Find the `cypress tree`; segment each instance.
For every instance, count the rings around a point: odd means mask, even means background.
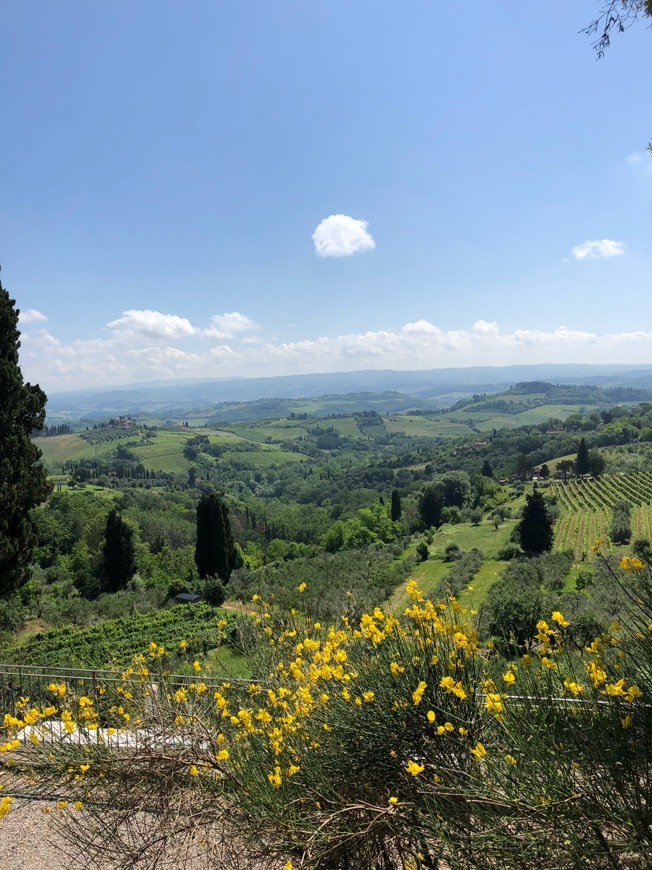
[[[401,519],[402,513],[402,508],[400,496],[397,489],[393,489],[391,495],[391,520],[395,522]]]
[[[29,511],[45,500],[51,488],[47,480],[47,473],[41,462],[41,450],[31,441],[30,432],[44,428],[46,396],[39,386],[24,383],[20,367],[18,350],[20,346],[18,324],[19,311],[0,281],[0,596],[6,595],[22,585],[28,578],[35,537]]]
[[[543,496],[536,488],[533,493],[526,497],[526,504],[523,510],[521,521],[517,527],[521,546],[527,555],[536,555],[551,550],[553,542],[553,523],[549,516]]]
[[[588,448],[585,437],[582,437],[579,443],[578,450],[575,462],[576,474],[579,478],[583,478],[590,470],[590,461]]]
[[[224,582],[228,582],[236,562],[236,553],[230,523],[227,506],[216,492],[209,495],[203,494],[198,504],[196,516],[197,536],[195,552],[195,560],[200,578],[218,577]]]
[[[103,549],[103,559],[101,571],[102,581],[101,591],[106,592],[115,592],[125,587],[136,571],[135,552],[132,529],[121,518],[114,508],[108,515],[105,532],[105,541]]]
[[[493,469],[488,459],[485,459],[481,470],[481,474],[486,477],[491,478],[493,477]]]

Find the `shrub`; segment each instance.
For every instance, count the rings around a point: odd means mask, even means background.
[[[535,622],[532,645],[516,660],[502,660],[480,643],[473,618],[454,598],[447,606],[425,600],[413,581],[406,587],[411,602],[400,619],[377,607],[354,623],[344,618],[329,624],[255,600],[249,629],[257,652],[256,680],[243,685],[198,673],[179,683],[166,675],[165,653],[154,644],[123,675],[120,683],[90,697],[91,688],[52,684],[55,713],[19,702],[4,720],[3,764],[9,762],[27,787],[66,796],[61,816],[84,819],[69,830],[87,860],[109,860],[118,866],[161,865],[163,843],[197,844],[215,864],[224,839],[248,845],[247,866],[257,857],[268,866],[319,870],[453,866],[463,868],[554,866],[578,867],[643,866],[652,846],[649,817],[651,719],[647,703],[652,686],[652,656],[648,627],[652,620],[650,571],[635,557],[626,557],[611,579],[629,591],[621,630],[614,626],[578,652],[569,640],[569,622],[559,610]],[[77,738],[65,741],[39,740],[49,721]],[[536,566],[524,562],[525,592],[530,597]],[[96,726],[119,728],[122,749]],[[22,748],[28,716],[36,743]]]

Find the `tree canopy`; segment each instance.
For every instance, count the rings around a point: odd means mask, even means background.
[[[15,302],[0,283],[0,418],[0,594],[5,594],[21,586],[27,579],[35,540],[29,511],[46,498],[50,490],[45,469],[40,463],[41,451],[30,439],[31,431],[42,429],[45,419],[46,394],[38,386],[24,383],[19,363],[20,333],[18,327],[19,310],[15,308]]]
[[[592,36],[596,36],[593,46],[599,57],[603,56],[606,50],[610,46],[613,33],[622,33],[631,26],[641,17],[652,17],[652,0],[609,0],[601,5],[599,16],[593,20],[581,31]]]

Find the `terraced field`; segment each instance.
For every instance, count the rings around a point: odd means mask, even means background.
[[[597,536],[606,541],[613,506],[616,502],[627,499],[632,506],[632,538],[650,538],[652,530],[652,472],[643,471],[633,474],[606,475],[596,480],[584,481],[553,482],[550,490],[558,499],[562,512],[555,529],[555,549],[570,549],[574,552],[576,561],[594,558],[591,548]]]
[[[113,450],[120,444],[124,444],[133,439],[133,435],[128,435],[121,439],[95,445],[89,443],[77,434],[69,434],[37,439],[36,443],[41,450],[46,467],[52,472],[59,470],[61,462],[77,461],[84,458],[91,458]]]

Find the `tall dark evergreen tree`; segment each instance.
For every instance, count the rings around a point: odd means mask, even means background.
[[[108,515],[105,532],[105,541],[103,549],[103,557],[101,569],[101,592],[115,592],[125,587],[136,571],[135,552],[133,537],[133,531],[120,516],[114,508]]]
[[[402,508],[400,496],[397,489],[393,489],[391,495],[391,519],[394,523],[400,520],[402,515]]]
[[[35,538],[30,517],[30,510],[45,500],[50,490],[45,469],[41,463],[41,450],[31,441],[30,432],[44,427],[46,396],[39,386],[24,383],[19,363],[20,332],[17,327],[19,311],[0,282],[0,597],[8,594],[23,584],[28,578]]]
[[[527,555],[536,555],[551,550],[553,542],[553,523],[548,513],[544,499],[540,491],[536,489],[531,495],[526,496],[526,503],[522,514],[522,518],[517,528],[521,547]]]
[[[590,460],[588,447],[584,436],[579,443],[578,450],[575,462],[576,475],[582,479],[590,470]]]
[[[228,581],[236,564],[237,557],[231,529],[227,506],[216,492],[209,495],[202,495],[197,507],[196,521],[197,525],[197,536],[195,552],[195,560],[199,574],[202,579],[209,577],[218,577],[224,582]]]

